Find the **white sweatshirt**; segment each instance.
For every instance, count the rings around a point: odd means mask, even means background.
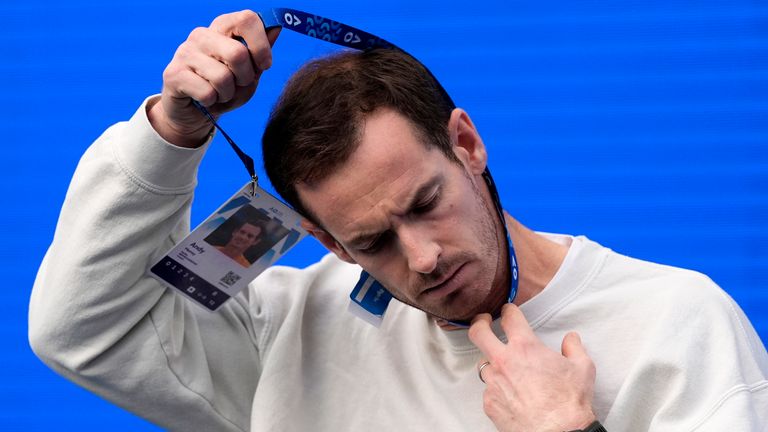
[[[264,273],[244,292],[215,313],[207,313],[146,275],[148,267],[189,231],[189,212],[199,163],[206,149],[183,149],[164,142],[150,127],[143,104],[130,121],[109,128],[84,155],[70,186],[52,244],[40,268],[30,303],[30,342],[37,355],[60,374],[165,428],[182,431],[491,431],[495,429],[482,410],[483,385],[477,378],[476,364],[482,354],[468,341],[466,331],[443,332],[422,312],[394,301],[380,330],[347,313],[348,294],[358,278],[359,268],[329,255],[305,270],[277,266]],[[520,307],[542,342],[557,351],[566,332],[578,331],[597,368],[594,411],[609,431],[764,431],[768,422],[768,354],[745,316],[729,296],[702,274],[623,257],[583,237],[552,236],[571,247],[563,265],[544,291]]]

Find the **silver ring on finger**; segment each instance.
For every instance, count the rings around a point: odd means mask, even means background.
[[[479,366],[478,371],[478,376],[481,382],[482,382],[485,384],[486,382],[483,377],[482,373],[484,368],[491,364],[490,363],[489,361],[485,361]]]

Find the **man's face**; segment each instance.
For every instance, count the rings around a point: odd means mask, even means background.
[[[250,247],[258,242],[261,231],[261,227],[248,223],[244,223],[241,227],[234,231],[230,240],[229,245],[230,246],[243,251],[247,250]]]
[[[378,110],[365,120],[361,144],[348,161],[326,179],[313,185],[299,184],[298,189],[302,200],[324,227],[311,230],[323,243],[343,259],[360,265],[384,285],[396,298],[436,316],[452,320],[466,320],[481,312],[492,311],[505,301],[506,289],[502,287],[505,274],[500,265],[505,255],[499,253],[502,242],[498,223],[480,175],[485,167],[485,150],[465,112],[458,120],[458,129],[453,115],[449,127],[464,132],[449,131],[455,142],[462,143],[472,138],[465,129],[470,126],[476,142],[468,146],[454,145],[455,152],[462,164],[451,161],[437,149],[427,147],[420,141],[408,120],[391,110]]]

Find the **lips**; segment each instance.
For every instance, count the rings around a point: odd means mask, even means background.
[[[462,284],[464,277],[464,271],[465,265],[463,264],[458,267],[443,280],[439,282],[432,287],[428,288],[421,292],[420,296],[424,297],[425,299],[432,300],[438,299],[447,296],[459,288]]]

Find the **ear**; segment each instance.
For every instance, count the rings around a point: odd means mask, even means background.
[[[453,144],[454,152],[462,163],[464,164],[471,174],[480,175],[485,170],[487,163],[487,153],[483,142],[477,130],[466,111],[456,107],[452,112],[448,124],[448,128],[449,136]]]
[[[356,262],[338,242],[333,236],[319,226],[307,219],[301,219],[301,226],[311,235],[317,239],[328,249],[332,252],[339,258],[347,263],[356,264]]]

